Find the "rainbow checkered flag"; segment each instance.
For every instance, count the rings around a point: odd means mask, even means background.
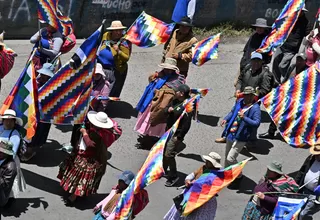
[[[115,220],[127,220],[131,218],[132,212],[132,206],[133,202],[134,194],[138,193],[140,190],[151,184],[162,177],[164,173],[163,166],[163,155],[165,146],[168,140],[170,140],[176,131],[183,116],[186,112],[184,111],[175,123],[160,139],[153,147],[150,152],[146,160],[143,165],[138,172],[134,180],[130,184],[125,191],[123,191],[115,210]]]
[[[241,173],[244,167],[251,158],[243,161],[238,163],[239,164],[232,165],[222,170],[206,172],[199,177],[193,184],[189,189],[184,192],[184,198],[181,204],[182,208],[182,215],[187,216],[192,213],[192,212],[206,203],[225,187],[232,183]]]
[[[174,28],[174,23],[168,24],[160,20],[149,15],[143,11],[127,31],[125,38],[130,41],[137,46],[147,48],[155,46],[166,43],[170,36]]]
[[[86,116],[90,102],[90,96],[92,88],[92,78],[96,62],[97,52],[101,39],[101,35],[102,25],[100,28],[94,32],[91,36],[84,41],[73,56],[71,60],[58,70],[56,74],[43,86],[41,88],[39,92],[39,100],[41,104],[42,110],[41,120],[45,122],[64,125],[77,124],[82,124]]]
[[[4,102],[0,110],[0,114],[3,115],[6,109],[12,109],[16,111],[17,116],[23,120],[23,125],[20,131],[25,140],[31,140],[35,134],[36,130],[37,122],[39,118],[38,99],[38,90],[36,80],[36,76],[34,66],[32,59],[35,52],[33,52],[28,61],[19,78],[8,96]]]
[[[264,97],[261,100],[272,119],[278,128],[285,141],[290,145],[294,147],[302,147],[315,145],[320,137],[320,85],[320,63],[318,61],[308,69],[300,73],[294,78],[292,78],[280,86],[274,89]]]
[[[273,24],[271,33],[262,41],[260,48],[257,49],[256,52],[261,53],[269,53],[271,56],[276,49],[276,48],[281,46],[286,40],[290,34],[294,27],[305,4],[305,0],[288,0],[286,4],[278,17]]]
[[[213,36],[211,36],[195,44],[192,48],[192,63],[198,66],[201,66],[206,62],[213,59],[217,59],[218,57],[218,48],[220,41],[220,37],[221,33],[220,33]]]
[[[58,0],[38,0],[38,18],[41,23],[46,23],[59,30],[64,36],[68,36],[74,32],[73,28],[73,24],[72,19],[66,16],[63,16],[58,7]]]

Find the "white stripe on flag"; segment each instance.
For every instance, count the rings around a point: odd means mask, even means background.
[[[79,57],[81,59],[81,63],[83,63],[87,58],[86,54],[84,52],[81,48],[78,48],[76,53]]]
[[[279,197],[278,200],[278,202],[283,202],[293,204],[301,204],[299,203],[305,199],[299,199],[289,198],[283,197]]]

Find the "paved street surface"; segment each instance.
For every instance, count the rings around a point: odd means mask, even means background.
[[[24,220],[39,219],[53,220],[64,219],[93,219],[92,208],[109,193],[110,189],[117,183],[117,178],[123,170],[131,170],[136,173],[143,163],[148,154],[147,150],[139,150],[134,147],[137,135],[133,130],[136,120],[136,114],[133,109],[138,101],[148,83],[147,79],[148,75],[159,69],[157,65],[161,58],[161,47],[149,49],[141,49],[134,46],[131,59],[129,63],[129,71],[126,83],[121,97],[121,101],[110,105],[110,115],[123,127],[123,134],[118,141],[110,147],[110,157],[106,173],[103,178],[97,195],[79,200],[75,207],[66,207],[61,199],[65,192],[60,188],[57,176],[59,164],[67,154],[59,150],[62,144],[69,142],[71,134],[70,127],[62,127],[52,126],[47,144],[41,148],[35,158],[27,164],[22,164],[23,172],[28,185],[26,192],[21,194],[13,207],[4,214],[4,219],[20,219]],[[187,135],[185,141],[187,147],[177,159],[178,169],[182,178],[202,165],[200,155],[215,151],[224,157],[225,145],[214,143],[215,138],[219,137],[223,129],[219,126],[219,122],[230,110],[234,103],[235,99],[229,99],[233,94],[234,90],[233,83],[241,56],[242,44],[220,44],[219,59],[210,62],[199,68],[192,65],[187,82],[192,88],[212,88],[212,90],[200,103],[200,123],[193,122],[191,129]],[[251,195],[251,191],[257,182],[264,174],[269,163],[274,160],[283,162],[283,170],[287,173],[293,173],[299,169],[308,154],[307,150],[292,148],[279,139],[270,141],[266,140],[260,140],[255,148],[244,152],[239,157],[239,161],[252,156],[256,159],[248,163],[244,170],[245,177],[239,190],[224,189],[219,195],[218,199],[217,220],[240,219],[247,202]],[[165,179],[161,179],[147,188],[150,198],[150,202],[146,208],[136,219],[151,220],[161,220],[172,205],[172,198],[180,193],[176,188],[168,188],[164,187]],[[2,81],[1,97],[0,101],[3,102],[19,76],[29,54],[31,50],[31,46],[28,41],[7,41],[6,43],[19,54],[13,69]],[[262,123],[259,129],[259,133],[267,131],[270,120],[268,115],[263,109],[262,118]],[[72,53],[63,57],[64,62],[70,58]],[[320,219],[319,215],[314,219]]]

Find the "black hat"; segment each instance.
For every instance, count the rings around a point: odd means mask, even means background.
[[[188,85],[184,84],[180,85],[177,89],[177,91],[178,91],[184,94],[185,95],[189,94],[190,92],[190,87]]]
[[[195,25],[192,24],[192,20],[188,17],[184,17],[179,21],[181,22],[176,23],[183,26],[193,27]]]

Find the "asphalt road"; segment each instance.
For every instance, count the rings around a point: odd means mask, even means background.
[[[62,127],[52,126],[47,143],[28,164],[22,164],[23,173],[27,182],[27,191],[21,194],[12,208],[6,211],[4,219],[20,219],[24,220],[35,219],[55,220],[60,219],[93,219],[92,208],[109,193],[111,189],[117,182],[117,177],[121,174],[121,170],[131,170],[136,173],[143,163],[148,154],[147,150],[139,150],[134,147],[137,135],[133,130],[136,120],[136,116],[133,110],[148,83],[147,76],[160,68],[157,66],[161,58],[161,47],[146,49],[134,47],[131,59],[129,63],[129,71],[126,83],[121,97],[122,101],[111,105],[111,114],[123,129],[123,134],[118,141],[110,147],[110,158],[106,173],[103,178],[97,195],[91,196],[85,199],[80,199],[75,207],[66,207],[62,200],[63,192],[56,177],[59,163],[63,160],[66,154],[60,151],[61,145],[69,142],[71,134],[70,127]],[[225,145],[214,143],[214,139],[221,135],[222,129],[217,123],[230,111],[235,99],[229,99],[234,92],[233,81],[236,74],[243,44],[236,43],[220,44],[219,59],[207,63],[201,67],[191,66],[187,83],[193,88],[212,88],[212,90],[200,103],[200,123],[193,122],[192,127],[186,137],[185,142],[187,147],[181,156],[177,158],[178,168],[182,178],[202,165],[200,155],[215,151],[224,157]],[[257,147],[250,152],[246,151],[239,156],[239,160],[252,156],[256,158],[244,168],[245,177],[239,190],[224,189],[219,195],[218,199],[217,220],[234,219],[240,219],[247,202],[250,197],[250,191],[264,174],[269,163],[274,160],[283,162],[283,170],[287,173],[292,173],[298,170],[308,155],[308,150],[292,148],[279,139],[270,141],[266,140],[259,140]],[[136,219],[150,220],[161,220],[172,205],[172,198],[180,193],[174,188],[168,188],[164,187],[165,179],[161,179],[147,188],[150,198],[150,202],[146,208]],[[28,41],[7,41],[6,43],[19,54],[13,69],[2,81],[1,102],[6,98],[22,70],[32,47]],[[268,114],[263,110],[262,123],[259,129],[259,133],[267,131],[270,120]],[[70,58],[72,54],[64,56],[64,61]],[[320,219],[319,215],[314,219]]]

